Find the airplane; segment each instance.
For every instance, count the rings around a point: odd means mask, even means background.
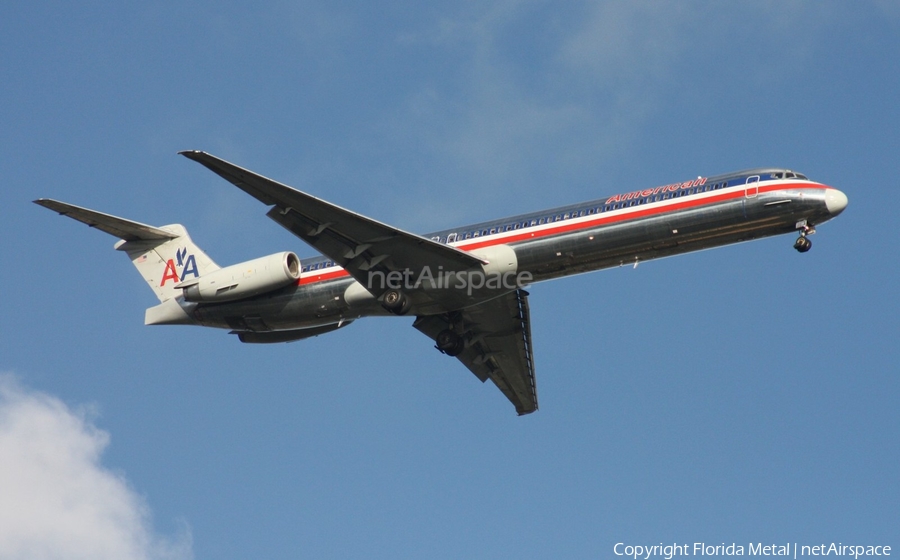
[[[322,200],[202,151],[184,151],[179,154],[199,163],[269,207],[267,216],[319,251],[322,255],[302,260],[293,252],[282,252],[222,268],[194,244],[183,225],[151,226],[50,199],[38,199],[33,202],[121,239],[113,247],[126,253],[161,302],[145,312],[146,325],[181,324],[229,329],[243,343],[291,342],[335,331],[367,316],[415,316],[412,326],[431,339],[438,351],[461,361],[482,383],[490,379],[510,401],[519,415],[533,413],[538,406],[527,284],[600,269],[620,266],[782,234],[799,233],[793,247],[802,254],[810,249],[815,227],[842,213],[849,201],[843,192],[788,169],[763,168],[694,179],[617,194],[591,201],[419,235],[397,228]]]

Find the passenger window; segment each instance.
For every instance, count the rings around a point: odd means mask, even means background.
[[[447,236],[447,243],[455,242],[457,238],[457,233],[452,233]]]

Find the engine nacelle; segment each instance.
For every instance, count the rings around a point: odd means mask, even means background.
[[[176,286],[183,289],[184,299],[189,302],[221,302],[237,300],[262,294],[280,288],[297,281],[300,277],[301,268],[299,258],[292,252],[282,252],[220,269]]]

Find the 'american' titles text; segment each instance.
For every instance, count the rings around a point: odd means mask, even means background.
[[[705,184],[707,178],[703,177],[698,177],[697,179],[680,183],[676,183],[659,187],[630,192],[625,194],[615,195],[606,200],[606,204],[610,204],[649,196],[665,192],[673,192],[682,189],[686,189]]]

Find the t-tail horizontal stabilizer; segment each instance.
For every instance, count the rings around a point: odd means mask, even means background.
[[[119,238],[128,241],[148,241],[167,240],[177,238],[178,234],[158,228],[74,205],[50,199],[37,199],[34,203],[81,222]]]
[[[134,265],[162,303],[183,293],[175,287],[182,282],[219,269],[218,265],[193,243],[185,228],[179,224],[155,227],[51,199],[38,199],[33,202],[54,211],[121,239],[114,247],[118,250],[126,252]]]

